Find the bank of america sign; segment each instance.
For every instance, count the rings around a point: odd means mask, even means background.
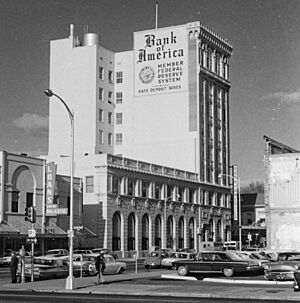
[[[186,26],[179,26],[152,30],[134,33],[135,77],[135,95],[140,96],[164,93],[172,93],[187,90],[188,74],[188,57],[187,30]]]

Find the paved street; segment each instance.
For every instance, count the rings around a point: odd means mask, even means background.
[[[175,271],[161,270],[140,271],[137,274],[130,272],[118,275],[109,275],[105,276],[106,284],[100,286],[95,284],[96,278],[92,277],[78,278],[74,279],[75,284],[74,291],[65,290],[65,279],[48,280],[16,284],[7,283],[1,286],[2,291],[11,291],[15,294],[25,291],[28,295],[30,291],[47,294],[58,302],[56,295],[65,295],[70,298],[71,294],[76,294],[81,296],[88,295],[92,295],[113,296],[129,302],[133,300],[132,295],[139,303],[144,298],[151,300],[161,298],[168,299],[168,302],[177,302],[178,298],[188,298],[189,302],[193,302],[193,300],[200,300],[224,302],[241,302],[259,302],[262,300],[265,302],[300,302],[300,294],[294,292],[290,282],[269,284],[266,280],[262,285],[254,276],[252,280],[245,277],[230,279],[224,279],[221,277],[213,277],[202,280],[192,280],[191,277],[186,280],[178,279]],[[242,285],[240,281],[244,281]],[[67,300],[61,299],[65,302]]]

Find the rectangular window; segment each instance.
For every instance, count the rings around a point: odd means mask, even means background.
[[[86,193],[90,193],[94,192],[94,177],[92,176],[86,176]]]
[[[104,122],[103,115],[103,109],[99,109],[99,122]]]
[[[136,181],[134,179],[128,178],[127,187],[127,192],[128,190],[127,194],[131,196],[134,196],[135,194],[135,183]]]
[[[149,191],[150,183],[145,181],[142,181],[142,197],[148,198],[149,196]]]
[[[99,144],[104,144],[104,134],[103,130],[99,130]]]
[[[122,83],[123,81],[123,73],[121,72],[117,72],[116,75],[116,83]]]
[[[109,103],[113,101],[113,94],[110,90],[108,93],[108,101]]]
[[[108,175],[108,184],[107,182],[108,188],[108,192],[111,193],[117,194],[121,194],[121,190],[122,178],[114,175]]]
[[[103,80],[104,78],[104,68],[100,66],[99,69],[99,79]]]
[[[122,104],[122,92],[116,92],[116,104]]]
[[[108,73],[108,81],[111,83],[113,83],[113,73],[114,72],[110,71]]]
[[[108,145],[112,145],[112,133],[108,133]]]
[[[103,88],[99,88],[99,100],[101,101],[105,100],[103,98]]]
[[[122,133],[116,133],[116,143],[117,145],[121,145],[122,143]]]
[[[161,184],[159,184],[155,183],[154,194],[155,199],[160,199],[161,197]]]
[[[116,124],[122,124],[122,113],[118,112],[120,113],[116,113]]]
[[[19,192],[15,191],[13,191],[12,194],[12,198],[11,211],[14,212],[18,212],[19,198]]]
[[[112,125],[113,123],[113,113],[112,112],[108,112],[108,124]]]

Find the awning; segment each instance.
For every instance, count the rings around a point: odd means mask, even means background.
[[[4,221],[0,223],[0,234],[3,235],[19,235],[20,233],[18,229],[17,229],[6,221]]]

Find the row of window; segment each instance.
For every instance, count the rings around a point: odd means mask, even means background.
[[[115,136],[115,142],[117,145],[121,145],[123,141],[123,134],[121,133],[116,133]],[[108,131],[107,138],[107,144],[111,146],[113,145],[113,133],[109,132]],[[104,135],[104,131],[100,129],[99,132],[99,144],[105,144]]]
[[[123,100],[123,96],[122,92],[116,92],[116,104],[122,104]],[[98,96],[99,100],[103,102],[105,101],[104,94],[104,90],[101,86],[99,89]],[[108,103],[112,103],[114,100],[113,96],[113,92],[112,91],[108,91],[108,96],[107,94],[108,102]]]
[[[122,124],[123,118],[123,114],[121,112],[117,112],[119,113],[116,113],[116,124]],[[98,118],[99,122],[105,122],[104,119],[104,111],[103,109],[99,109],[99,116]],[[113,125],[113,114],[112,112],[108,112],[108,117],[107,115],[108,121],[107,119],[108,123],[108,124]]]
[[[123,83],[123,72],[119,71],[120,72],[116,72],[116,83]],[[104,68],[103,66],[99,66],[99,79],[101,80],[105,80],[105,75]],[[107,76],[109,77],[107,79],[109,83],[113,83],[113,72],[112,70],[108,70]]]
[[[113,175],[108,175],[107,192],[110,193],[120,195],[126,195],[135,197],[152,198],[160,200],[166,199],[169,201],[185,202],[199,204],[200,196],[199,189],[185,186],[175,186],[167,185],[162,183],[136,179],[128,177]],[[208,191],[203,191],[202,205],[225,207],[230,207],[230,202],[229,197],[224,194]],[[94,176],[86,176],[86,193],[94,193]]]

